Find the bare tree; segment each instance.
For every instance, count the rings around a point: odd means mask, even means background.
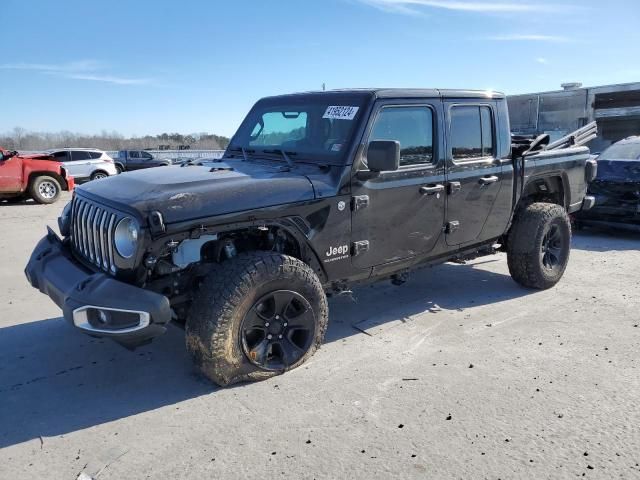
[[[161,145],[169,145],[172,149],[187,145],[192,149],[225,149],[230,140],[226,137],[204,132],[187,134],[173,133],[165,133],[158,135],[147,135],[140,137],[133,137],[127,138],[115,131],[109,132],[105,130],[96,135],[87,135],[75,133],[69,131],[51,132],[32,132],[20,127],[16,127],[9,132],[0,135],[0,145],[6,148],[30,151],[39,151],[53,148],[72,147],[91,147],[105,150],[136,149],[156,149]]]

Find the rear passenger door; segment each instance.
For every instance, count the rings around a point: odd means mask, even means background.
[[[494,101],[472,103],[466,102],[444,101],[447,118],[447,156],[446,169],[447,191],[446,223],[445,227],[447,244],[452,246],[489,240],[482,235],[484,225],[492,211],[495,202],[502,185],[502,164],[496,157],[496,105]]]

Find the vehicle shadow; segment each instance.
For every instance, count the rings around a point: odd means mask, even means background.
[[[0,207],[19,206],[37,206],[41,205],[39,204],[32,199],[21,199],[23,200],[16,201],[12,201],[0,200]]]
[[[623,230],[600,228],[602,227],[589,227],[574,233],[572,244],[573,249],[598,252],[619,251],[640,250],[640,232],[634,232]]]
[[[383,281],[354,289],[351,295],[340,295],[330,300],[331,321],[325,339],[326,343],[338,340],[386,323],[409,320],[412,316],[428,313],[435,314],[442,311],[457,310],[496,303],[535,293],[535,291],[524,288],[515,283],[509,275],[494,272],[477,267],[486,264],[503,261],[503,259],[489,259],[477,260],[471,264],[457,264],[449,263],[419,270],[411,274],[408,281],[400,286],[393,285],[390,281]]]
[[[62,318],[54,318],[0,328],[0,448],[44,437],[61,435],[178,403],[185,400],[214,393],[218,389],[196,371],[184,346],[184,332],[172,325],[166,334],[155,340],[153,344],[129,351],[108,340],[91,338],[70,328]],[[334,342],[362,332],[356,328],[361,322],[370,320],[377,323],[394,321],[416,314],[489,304],[526,295],[532,292],[516,285],[509,276],[476,267],[488,261],[481,261],[471,265],[448,264],[418,271],[402,286],[394,286],[387,282],[356,288],[351,298],[343,296],[330,298],[331,321],[325,342]],[[238,388],[251,387],[247,383]]]
[[[57,436],[176,403],[215,391],[215,387],[196,373],[185,349],[183,332],[174,327],[152,344],[130,352],[111,341],[92,338],[75,331],[61,317],[12,326],[0,329],[0,448],[42,437]]]

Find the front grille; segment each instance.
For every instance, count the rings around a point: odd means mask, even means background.
[[[115,229],[119,218],[118,214],[102,206],[75,195],[72,203],[71,220],[71,241],[74,250],[86,260],[104,271],[115,273],[116,269],[114,258],[113,239]]]

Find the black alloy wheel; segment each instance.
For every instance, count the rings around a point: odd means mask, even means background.
[[[286,369],[296,363],[302,358],[312,345],[316,326],[316,319],[312,308],[308,301],[297,292],[286,290],[276,290],[261,297],[246,314],[241,325],[241,341],[243,351],[249,361],[260,368],[271,371],[278,371]]]

